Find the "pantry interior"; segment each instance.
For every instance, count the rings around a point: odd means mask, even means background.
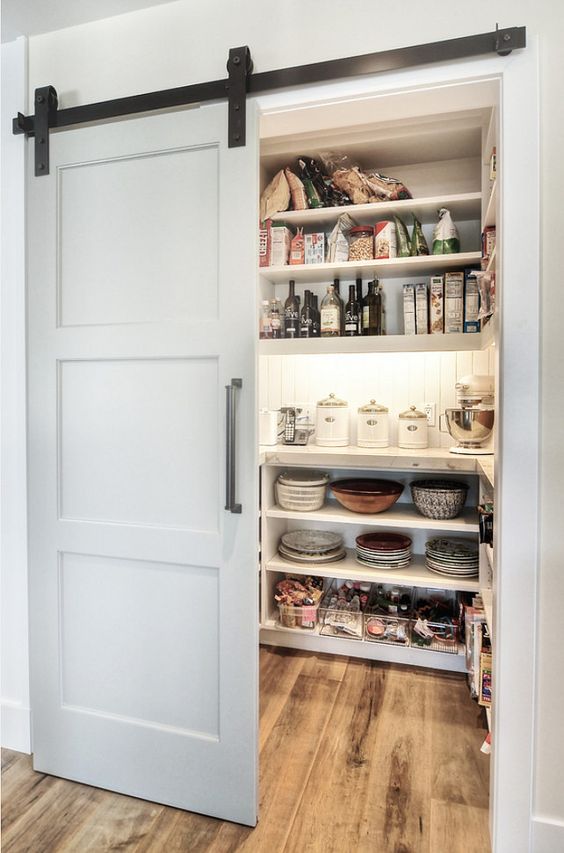
[[[260,189],[261,193],[278,170],[294,164],[299,156],[319,157],[319,151],[343,151],[363,168],[396,177],[410,189],[413,199],[347,207],[284,211],[273,216],[293,230],[302,226],[305,233],[330,232],[344,210],[359,224],[373,224],[399,215],[411,226],[411,215],[417,216],[430,246],[439,208],[448,207],[460,234],[460,252],[456,254],[259,268],[259,300],[286,299],[291,278],[302,301],[306,287],[322,299],[329,284],[338,277],[345,302],[348,286],[362,276],[364,294],[367,282],[377,278],[383,286],[386,334],[375,336],[278,339],[258,341],[258,409],[300,408],[305,420],[315,421],[316,403],[332,393],[348,403],[350,415],[349,445],[338,447],[319,447],[313,434],[306,445],[279,444],[260,447],[260,642],[267,644],[466,673],[470,660],[473,689],[480,692],[480,648],[474,645],[470,659],[458,632],[446,642],[419,643],[409,622],[400,642],[372,636],[366,629],[367,614],[354,635],[336,631],[323,608],[314,625],[283,624],[275,597],[277,583],[287,575],[298,578],[313,574],[324,578],[324,590],[351,581],[361,582],[368,596],[398,588],[415,602],[425,596],[451,602],[454,617],[459,595],[482,598],[484,614],[476,621],[496,664],[496,612],[499,590],[496,556],[497,524],[491,544],[479,543],[479,575],[459,577],[435,574],[426,567],[425,545],[433,537],[461,537],[477,545],[481,538],[477,507],[495,503],[498,455],[460,455],[449,452],[456,442],[440,428],[441,414],[457,405],[455,384],[468,375],[491,375],[499,388],[498,313],[503,305],[501,260],[503,249],[499,227],[495,252],[482,264],[481,232],[500,222],[504,162],[498,162],[496,180],[491,180],[491,151],[499,148],[499,79],[487,79],[465,84],[407,90],[263,114],[261,121]],[[404,335],[403,284],[429,282],[430,276],[479,267],[495,272],[496,310],[477,333]],[[323,507],[311,512],[282,508],[277,501],[275,485],[280,473],[311,469],[329,475],[329,481],[365,476],[401,482],[405,489],[393,508],[377,514],[351,512],[336,502],[329,489]],[[334,532],[342,535],[347,554],[341,561],[315,567],[289,562],[278,550],[282,534],[303,529]],[[422,478],[463,481],[468,487],[465,508],[456,518],[441,520],[424,517],[411,502],[409,483]],[[407,567],[384,569],[359,564],[354,551],[357,536],[375,532],[396,532],[412,539],[412,558]],[[357,409],[373,399],[389,409],[389,447],[371,448],[357,446]],[[411,406],[430,409],[427,449],[398,448],[398,415]],[[488,726],[495,715],[495,676],[491,707],[487,708]],[[495,417],[494,446],[498,446],[499,408]]]

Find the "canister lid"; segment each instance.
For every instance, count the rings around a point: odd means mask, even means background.
[[[329,475],[317,470],[294,470],[292,471],[284,471],[279,475],[278,480],[282,485],[291,486],[317,486],[326,485],[329,480]]]
[[[355,235],[359,235],[363,233],[373,233],[374,229],[373,225],[359,225],[353,227],[349,230],[349,234]]]
[[[389,411],[387,407],[376,403],[375,399],[371,399],[370,402],[358,408],[358,414],[371,413],[386,413]]]
[[[427,418],[426,414],[418,410],[417,410],[415,406],[410,406],[409,409],[399,414],[399,419],[425,419]]]
[[[330,393],[328,397],[318,401],[317,406],[320,407],[347,407],[348,403],[336,397],[334,393]]]

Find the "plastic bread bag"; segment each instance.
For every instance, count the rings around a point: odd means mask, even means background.
[[[284,170],[280,170],[273,178],[261,195],[260,204],[260,219],[263,221],[270,218],[273,214],[287,210],[289,206],[291,196],[290,189]]]
[[[389,177],[374,171],[367,171],[365,175],[377,199],[388,201],[392,201],[412,198],[411,193],[403,183],[397,179]]]
[[[297,210],[304,210],[309,208],[308,200],[303,183],[289,168],[285,168],[284,172],[289,186],[291,195],[292,209]]]
[[[310,208],[319,208],[324,206],[323,194],[320,194],[314,182],[310,166],[305,159],[299,158],[298,163],[302,180],[308,200]]]
[[[460,243],[458,231],[452,220],[449,209],[444,208],[439,209],[439,220],[434,229],[433,236],[433,241],[432,254],[448,254],[460,252]]]
[[[326,151],[318,153],[325,173],[325,175],[332,176],[337,171],[347,171],[353,168],[360,168],[360,164],[356,161],[352,159],[345,153],[341,151]]]
[[[333,173],[332,178],[333,184],[341,191],[347,194],[353,204],[365,204],[378,201],[364,173],[358,167],[354,167],[346,170],[338,170]]]
[[[406,225],[400,217],[394,215],[394,220],[396,227],[397,257],[409,257],[411,253],[410,243],[408,231]]]
[[[348,236],[349,230],[357,224],[351,216],[346,213],[340,216],[329,237],[328,246],[328,254],[327,261],[331,263],[341,263],[348,260],[349,247]]]
[[[480,305],[478,315],[478,320],[483,320],[494,313],[495,305],[495,274],[491,272],[479,271],[475,271],[474,274],[477,280],[480,298]]]
[[[425,237],[422,228],[420,221],[414,216],[413,217],[414,222],[411,240],[410,252],[411,256],[418,256],[429,255],[429,248]]]

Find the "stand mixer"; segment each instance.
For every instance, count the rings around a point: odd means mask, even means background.
[[[488,455],[493,454],[494,398],[494,376],[472,374],[463,377],[455,384],[458,408],[446,408],[444,414],[448,431],[453,439],[459,442],[457,446],[450,448],[450,452],[459,454],[480,455]],[[441,426],[441,431],[447,432]]]

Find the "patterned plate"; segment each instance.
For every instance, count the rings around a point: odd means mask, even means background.
[[[302,554],[322,554],[335,549],[341,547],[343,543],[343,537],[339,534],[327,531],[308,529],[297,530],[286,533],[281,537],[281,541],[284,546]]]

